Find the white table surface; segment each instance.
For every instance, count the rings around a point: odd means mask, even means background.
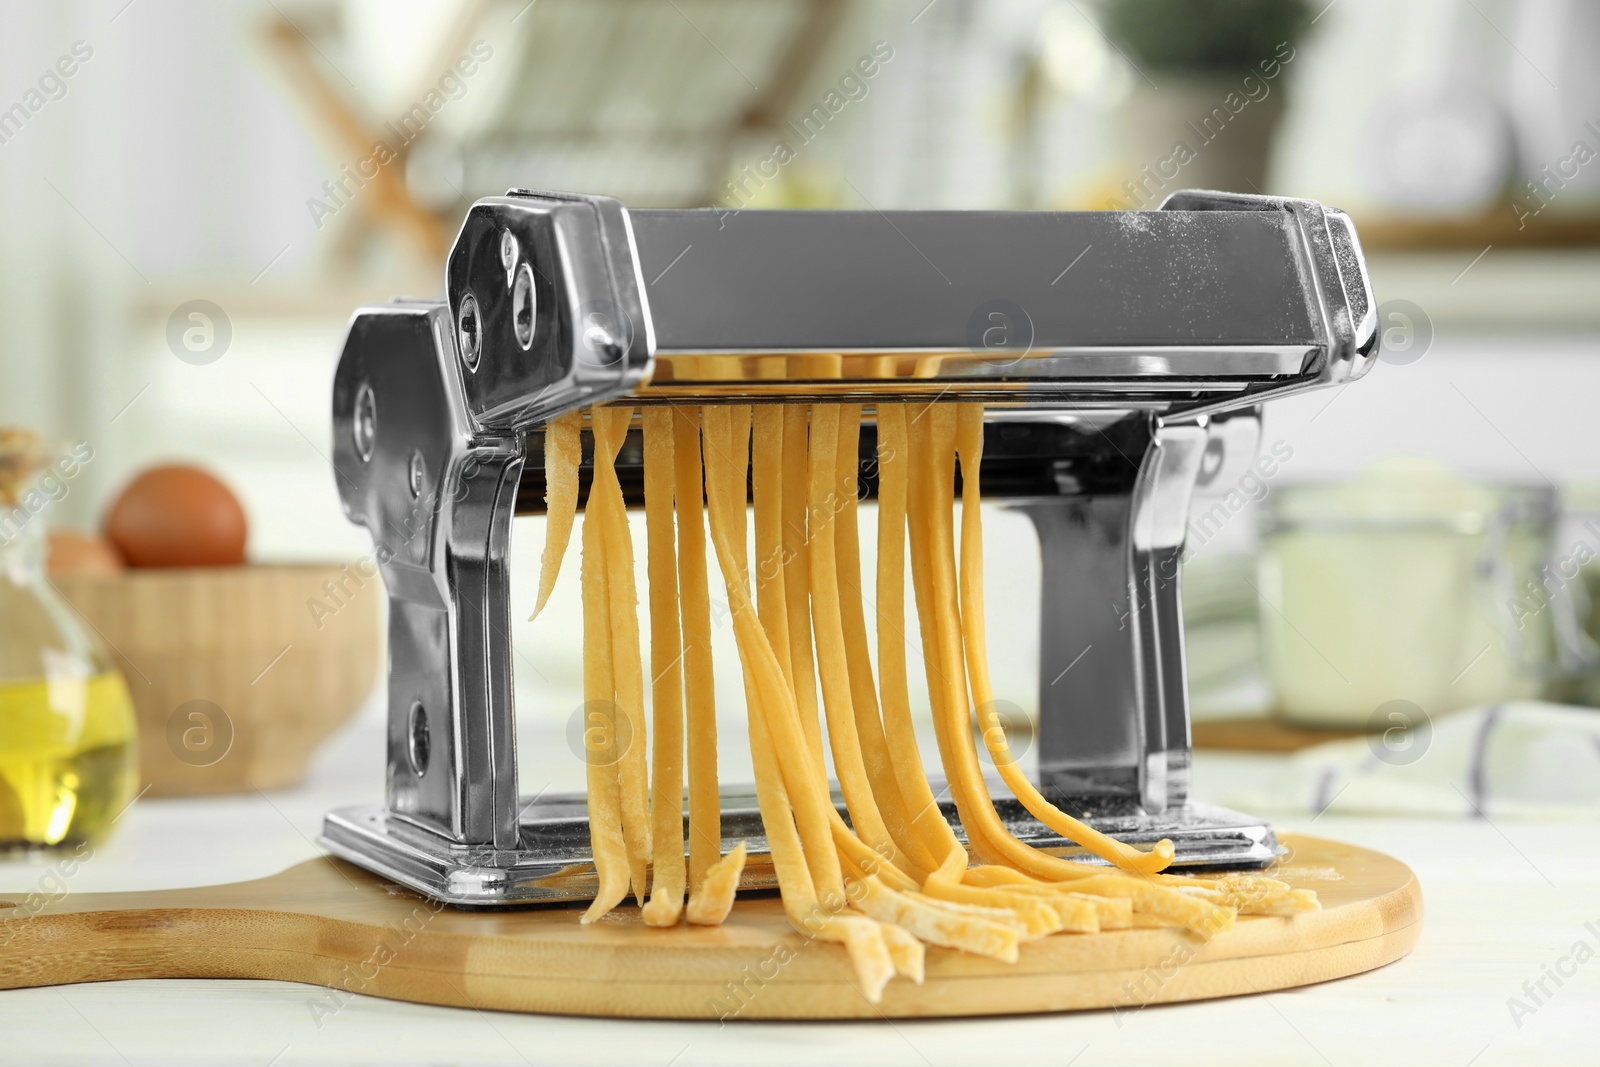
[[[1056,1067],[1130,1063],[1355,1065],[1377,1063],[1472,1065],[1600,1062],[1600,850],[1595,823],[1349,818],[1330,812],[1321,816],[1275,814],[1277,828],[1350,841],[1396,855],[1416,870],[1425,892],[1426,914],[1421,940],[1411,956],[1375,972],[1300,990],[1123,1013],[1096,1012],[986,1020],[728,1025],[525,1016],[413,1005],[360,996],[320,1023],[311,1009],[316,988],[283,982],[206,980],[126,981],[0,992],[0,1064],[359,1063],[478,1064],[602,1063],[646,1067],[698,1064],[860,1063],[922,1067],[1002,1061]],[[381,725],[368,713],[319,753],[307,784],[281,793],[201,800],[141,799],[126,813],[117,833],[71,878],[71,892],[92,892],[216,883],[263,876],[315,855],[320,818],[327,807],[381,796]],[[1507,1004],[1583,940],[1596,952],[1544,1005],[1518,1025]],[[1196,789],[1272,770],[1272,758],[1197,754]],[[34,889],[47,867],[30,861],[0,864],[0,892]]]

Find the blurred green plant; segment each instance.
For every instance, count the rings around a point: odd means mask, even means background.
[[[1139,65],[1159,70],[1212,73],[1246,69],[1271,56],[1284,41],[1294,47],[1316,17],[1312,6],[1304,0],[1103,0],[1100,19],[1107,36]]]

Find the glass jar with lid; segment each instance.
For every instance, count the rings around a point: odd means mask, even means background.
[[[1480,484],[1458,477],[1439,463],[1400,458],[1379,463],[1361,477],[1347,483],[1282,487],[1269,498],[1264,521],[1259,579],[1264,657],[1281,718],[1306,726],[1362,728],[1390,701],[1406,701],[1430,715],[1490,702],[1543,696],[1563,678],[1593,666],[1596,650],[1578,622],[1584,594],[1576,571],[1564,578],[1553,540],[1560,506],[1551,486]]]

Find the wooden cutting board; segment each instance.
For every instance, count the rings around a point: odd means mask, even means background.
[[[859,994],[842,947],[806,940],[786,923],[776,894],[741,896],[726,926],[647,929],[634,908],[620,908],[601,924],[582,928],[576,906],[471,911],[441,907],[343,862],[323,857],[255,882],[165,891],[67,895],[46,903],[36,896],[0,896],[0,988],[163,977],[276,979],[329,987],[312,1008],[330,1015],[356,994],[481,1009],[601,1016],[720,1019],[921,1017],[1016,1014],[1091,1008],[1121,1008],[1276,990],[1356,974],[1394,961],[1410,950],[1421,932],[1422,900],[1417,880],[1404,864],[1380,853],[1316,838],[1285,835],[1290,854],[1274,873],[1291,884],[1317,890],[1325,910],[1288,918],[1250,917],[1206,942],[1175,929],[1136,929],[1089,935],[1057,935],[1023,946],[1019,963],[1008,965],[950,950],[928,948],[926,984],[896,978],[875,1007]]]

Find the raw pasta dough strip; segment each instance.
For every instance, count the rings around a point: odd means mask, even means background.
[[[750,588],[748,580],[749,518],[748,488],[751,454],[752,409],[750,405],[735,405],[728,408],[733,446],[731,455],[734,463],[739,506],[734,510],[734,545],[742,573],[745,577],[747,593]]]
[[[759,649],[771,655],[786,704],[775,704],[777,697],[746,692],[750,703],[767,700],[766,727],[772,735],[776,755],[817,892],[824,901],[843,898],[843,882],[838,857],[833,846],[828,816],[834,810],[823,777],[813,768],[793,705],[793,695],[762,629]],[[734,513],[743,510],[743,485],[736,480],[732,459],[737,453],[734,434],[738,424],[727,407],[709,406],[701,409],[706,435],[707,488],[719,491],[723,503],[713,503],[712,535],[727,586],[730,606],[749,601],[742,551],[731,535],[739,528]],[[759,663],[753,676],[763,685],[769,683]],[[728,562],[721,561],[722,544],[718,537],[728,540]],[[740,641],[741,659],[757,656]],[[716,507],[725,509],[720,517]]]
[[[1047,855],[1012,836],[998,817],[985,784],[970,734],[971,724],[962,651],[961,615],[957,600],[952,518],[956,417],[951,405],[931,404],[923,420],[928,426],[912,435],[912,452],[921,476],[914,482],[911,497],[913,558],[920,611],[926,606],[923,616],[924,644],[928,651],[929,684],[944,767],[956,804],[973,849],[989,863],[1005,863],[1040,878],[1059,880],[1082,878],[1087,874],[1083,865]]]
[[[1021,894],[1008,893],[1003,890],[977,888],[960,884],[959,879],[950,880],[936,875],[923,882],[922,893],[930,897],[956,903],[1002,908],[1011,911],[1023,925],[1025,936],[1029,941],[1063,930],[1063,925],[1054,909],[1046,901],[1030,899]]]
[[[808,450],[808,408],[802,404],[784,404],[783,409],[783,566],[790,640],[790,665],[785,674],[790,680],[808,747],[817,766],[825,767],[818,710],[809,600],[810,583],[807,544],[809,535],[807,486]]]
[[[879,480],[877,601],[876,615],[883,724],[890,759],[912,827],[932,860],[941,860],[959,853],[964,867],[967,853],[943,816],[929,784],[911,720],[906,653],[908,639],[905,629],[905,553],[907,498],[910,455],[905,406],[885,403],[877,408]]]
[[[782,759],[785,776],[796,776],[801,784],[791,788],[791,796],[797,790],[815,795],[816,806],[826,813],[842,865],[852,876],[852,900],[867,872],[875,871],[894,888],[885,887],[875,881],[881,891],[875,899],[882,900],[883,894],[917,889],[917,882],[887,860],[886,849],[871,847],[846,826],[832,805],[821,770],[801,751],[791,749]],[[960,922],[953,922],[947,918],[936,920],[942,923],[938,943],[986,953],[992,949],[991,938],[982,928],[965,929]],[[829,596],[813,597],[822,626],[828,626]],[[772,446],[758,441],[756,455],[758,477],[770,461],[763,453]],[[826,588],[831,564],[812,567],[820,588]],[[766,525],[761,522],[762,508],[758,505],[758,556],[772,549],[759,535]],[[831,503],[821,509],[814,498],[811,510],[813,518],[832,509]],[[824,678],[824,685],[843,686],[842,678]],[[819,427],[828,421],[828,412],[815,415]],[[829,650],[819,642],[819,658],[825,661]],[[813,537],[819,539],[827,536],[825,528],[813,531]],[[787,727],[793,737],[801,736],[792,721]],[[892,923],[893,914],[875,914],[879,919]],[[902,900],[898,914],[915,902]],[[844,725],[846,737],[854,721],[846,719]],[[829,431],[820,429],[815,440],[825,440],[820,435]],[[830,737],[835,735],[830,721]],[[819,875],[819,882],[828,875]],[[914,906],[926,909],[927,904]],[[836,755],[836,765],[842,759]]]
[[[794,699],[748,595],[741,563],[729,534],[741,525],[733,516],[736,469],[732,461],[735,421],[727,411],[710,407],[701,411],[706,428],[707,485],[711,502],[712,539],[730,599],[743,668],[751,683],[746,689],[756,698],[750,701],[753,759],[757,760],[758,804],[763,787],[771,796],[774,784],[785,786],[784,777],[766,756],[780,752],[798,738],[769,738],[768,729],[786,724],[781,702]],[[821,848],[801,846],[812,871],[807,881],[818,891],[807,899],[801,887],[790,891],[780,870],[780,887],[791,923],[807,934],[844,943],[869,1001],[878,1002],[895,966],[879,925],[864,917],[844,914],[846,903],[836,855],[826,837]],[[816,823],[815,797],[807,795],[803,782],[800,796],[789,795],[797,821],[808,807],[810,820]],[[800,882],[790,856],[785,857],[791,886]],[[828,864],[818,852],[832,860],[833,877],[827,877]],[[825,875],[819,886],[816,876],[819,865]],[[798,734],[798,723],[788,722],[792,732]],[[783,819],[778,819],[779,837],[783,836]],[[804,825],[798,827],[803,841]]]
[[[1070,895],[1088,894],[1097,897],[1128,900],[1135,911],[1199,929],[1221,929],[1231,924],[1234,911],[1164,885],[1149,877],[1086,867],[1084,876],[1076,881],[1045,884],[1011,868],[990,865],[974,868],[967,872],[966,881],[981,886],[1004,886],[1020,892],[1055,891]]]
[[[842,887],[828,897],[819,899],[800,840],[766,718],[773,713],[772,704],[761,692],[751,665],[764,650],[771,658],[770,668],[778,666],[770,648],[758,651],[748,626],[740,636],[741,662],[747,678],[747,692],[759,694],[750,703],[751,750],[756,772],[758,798],[786,913],[792,925],[804,935],[844,944],[865,996],[872,1004],[880,1002],[883,988],[896,972],[907,974],[920,983],[923,969],[921,951],[911,951],[889,929],[846,912],[847,898]],[[768,695],[788,693],[768,687]],[[746,598],[744,612],[753,615]],[[736,632],[742,626],[736,614]],[[730,589],[730,599],[739,599]],[[772,798],[763,800],[763,790]]]
[[[756,409],[754,416],[753,458],[756,535],[757,580],[759,615],[781,667],[787,663],[788,640],[784,570],[779,564],[783,550],[780,507],[785,496],[782,444],[783,427],[782,407],[773,405]],[[829,818],[833,841],[842,853],[869,870],[880,870],[885,858],[857,838],[833,811]],[[902,878],[908,888],[917,884],[890,867],[889,872]],[[815,759],[802,773],[809,775],[818,774]]]
[[[699,893],[690,901],[686,914],[687,922],[698,925],[721,925],[731,911],[746,861],[746,844],[742,840],[726,855],[711,866]]]
[[[675,926],[683,909],[686,887],[683,833],[683,782],[684,740],[682,659],[673,502],[674,459],[672,413],[667,407],[647,407],[642,411],[652,701],[651,829],[653,856],[651,898],[641,914],[647,926]],[[717,909],[702,909],[698,923]],[[726,894],[731,907],[732,890]]]
[[[1020,935],[1016,928],[987,917],[938,907],[936,902],[893,891],[882,885],[875,876],[866,876],[856,884],[855,898],[861,910],[879,921],[897,926],[927,943],[954,948],[1006,962],[1016,962]]]
[[[1074,878],[1059,880],[1043,879],[1008,866],[993,864],[968,868],[963,877],[964,884],[985,888],[1003,888],[1009,891],[1054,899],[1062,897],[1087,899],[1096,903],[1102,929],[1125,928],[1131,920],[1130,907],[1137,902],[1139,913],[1165,919],[1175,924],[1216,929],[1229,923],[1234,909],[1224,906],[1220,912],[1209,904],[1227,904],[1219,893],[1203,898],[1180,890],[1197,888],[1198,879],[1165,874],[1153,876],[1124,873],[1072,863]]]
[[[648,866],[651,854],[646,726],[644,716],[643,679],[632,544],[624,502],[615,469],[615,458],[623,443],[633,412],[629,407],[595,409],[590,416],[595,432],[594,474],[588,508],[597,515],[605,542],[613,677],[617,703],[628,724],[627,744],[617,763],[624,836],[635,896],[642,906],[646,898]]]
[[[1208,893],[1213,901],[1234,908],[1241,914],[1290,914],[1300,911],[1320,910],[1321,906],[1314,891],[1296,889],[1268,875],[1244,872],[1209,876],[1190,876],[1163,874],[1156,879],[1159,884],[1191,892],[1202,891]]]
[[[923,985],[925,976],[925,949],[923,943],[905,928],[891,922],[879,921],[879,928],[889,952],[896,973],[908,977],[917,985]]]
[[[905,870],[910,864],[894,844],[877,806],[864,765],[852,703],[838,593],[834,516],[838,499],[836,486],[839,405],[814,406],[811,421],[809,497],[811,528],[809,540],[813,623],[830,747],[834,758],[834,770],[850,812],[855,833],[876,852]]]
[[[775,425],[781,435],[781,413],[775,408],[763,407],[754,413],[755,446],[753,451],[756,477],[751,481],[755,488],[758,560],[763,562],[763,536],[776,544],[780,516],[771,497],[771,488],[777,484],[776,475],[763,469],[767,454],[772,453],[771,465],[775,466],[778,458],[774,444],[768,439]],[[703,885],[690,900],[688,921],[699,924],[720,924],[730,910],[744,864],[745,847],[742,841],[737,848],[708,868]],[[771,637],[774,623],[780,628],[778,636],[787,648],[787,634],[781,628],[785,620],[780,571],[775,594],[778,598],[774,620],[773,603],[774,590],[764,586],[761,590],[762,620]],[[753,708],[756,698],[752,676],[744,671],[747,709]],[[751,712],[752,747],[756,745],[755,732],[764,732],[764,724]],[[793,821],[785,794],[782,798],[783,818]],[[808,873],[805,885],[811,885]],[[742,480],[736,472],[735,480]]]
[[[995,812],[970,739],[966,688],[960,636],[961,616],[955,597],[953,546],[949,518],[953,510],[954,414],[941,404],[928,405],[909,425],[909,449],[912,457],[909,496],[913,576],[935,729],[947,780],[972,849],[987,862],[1015,864],[1040,877],[1073,878],[1089,874],[1083,866],[1043,854],[1012,837]],[[965,866],[964,850],[949,857]]]
[[[983,785],[973,794],[958,774],[958,754],[951,741],[946,707],[952,700],[966,701],[966,690],[959,650],[948,664],[944,648],[943,628],[932,579],[934,571],[932,530],[939,507],[948,506],[938,489],[941,479],[947,487],[954,475],[938,458],[931,428],[942,405],[933,402],[922,409],[908,424],[910,471],[908,490],[908,526],[912,575],[927,683],[935,734],[947,783],[972,850],[987,863],[1001,860],[1004,852],[988,838],[1000,824]],[[960,857],[964,867],[967,853],[963,849]]]
[[[776,565],[783,548],[779,523],[784,495],[782,459],[782,409],[776,405],[756,409],[754,416],[753,459],[756,526],[756,557],[759,561],[757,579],[759,615],[781,667],[784,663],[787,638],[783,570]],[[899,888],[915,888],[918,883],[905,875],[897,868],[884,866],[885,856],[860,840],[834,813],[829,818],[833,841],[843,856],[869,871],[881,871],[884,877]],[[817,764],[813,761],[802,773],[818,775]]]
[[[875,893],[866,904],[861,895],[868,877],[859,863],[880,870],[903,889],[914,889],[917,883],[892,865],[887,864],[851,832],[832,807],[823,781],[803,750],[792,750],[793,755],[787,760],[789,773],[798,769],[803,777],[803,792],[815,794],[807,802],[826,806],[835,843],[842,854],[840,865],[851,877],[850,883],[838,897],[824,897],[811,908],[811,915],[821,915],[832,923],[845,920],[858,921],[839,912],[846,900],[882,923],[880,931],[896,970],[918,982],[922,981],[922,951],[913,935],[896,926],[893,919],[922,908],[922,926],[939,923],[934,935],[938,944],[993,955],[994,932],[988,923],[972,923],[963,917],[944,917],[907,897],[897,895],[874,879]],[[781,707],[785,699],[793,699],[788,691],[774,691],[780,698],[775,711],[786,718],[785,728],[793,742],[803,737],[791,707]],[[752,755],[767,751],[772,739],[761,717],[752,717]],[[854,945],[849,936],[844,938],[853,955],[870,948],[869,957],[875,960],[876,947],[864,933]],[[875,905],[882,904],[887,899],[902,902],[890,913]],[[785,905],[796,925],[806,930],[815,924],[794,919],[794,910]],[[730,598],[737,606],[744,598],[744,593],[730,589]],[[764,699],[752,685],[752,707]],[[762,706],[767,716],[774,712],[774,701],[766,701]],[[1001,932],[1002,939],[1010,936],[1012,959],[1017,936]],[[840,934],[822,929],[821,936],[840,940]],[[759,649],[761,653],[776,661],[770,649]],[[839,907],[828,907],[826,899],[835,899]],[[872,992],[866,974],[862,974],[862,981]],[[781,788],[783,771],[777,771]],[[858,959],[858,972],[863,964]],[[741,649],[750,648],[741,642]],[[756,461],[760,467],[760,452]]]
[[[959,904],[1010,910],[1022,924],[1024,934],[1031,940],[1066,929],[1082,932],[1096,932],[1097,920],[1075,904],[1057,909],[1054,900],[1038,900],[1001,888],[979,888],[962,883],[967,870],[961,854],[951,854],[923,883],[922,892],[933,898]]]
[[[1085,901],[1095,908],[1100,930],[1128,929],[1133,923],[1132,901],[1125,898],[1113,898],[1068,892],[1067,896]]]
[[[797,927],[802,926],[797,917],[819,914],[820,906],[793,814],[793,808],[785,788],[763,712],[759,704],[751,703],[747,713],[753,765],[763,826],[786,914]],[[744,665],[744,658],[741,654],[742,671],[748,676],[751,690],[756,686],[753,668]]]
[[[740,644],[741,669],[746,681],[746,692],[757,699],[747,700],[747,718],[759,809],[786,912],[798,927],[797,917],[817,911],[816,890],[805,856],[767,725],[753,659],[744,653],[742,628],[737,617],[737,597],[733,595],[735,584],[730,575],[734,567],[732,547],[727,546],[722,514],[727,488],[719,479],[726,465],[712,456],[725,454],[726,420],[713,417],[703,408],[698,419],[706,425],[705,474],[714,547],[735,609],[735,635]]]
[[[619,715],[614,696],[609,615],[608,569],[599,513],[586,511],[583,523],[581,573],[584,644],[584,755],[586,766],[588,819],[592,853],[598,880],[596,896],[580,921],[586,924],[594,922],[614,908],[626,896],[630,880],[627,852],[623,837],[616,751],[616,734]]]
[[[683,633],[689,824],[689,884],[692,894],[703,885],[707,872],[720,858],[722,841],[717,771],[717,742],[709,598],[703,506],[703,474],[699,412],[696,408],[672,407],[675,464],[674,497],[677,520],[680,609]]]
[[[980,476],[983,445],[983,405],[958,403],[956,440],[963,480],[960,556],[960,601],[967,665],[980,732],[1002,779],[1028,812],[1050,829],[1123,869],[1143,873],[1157,872],[1170,864],[1174,852],[1171,840],[1162,840],[1149,852],[1141,851],[1105,835],[1061,811],[1040,794],[1017,764],[996,713],[988,664],[983,596],[983,561]]]
[[[786,912],[798,928],[797,916],[814,915],[820,911],[813,882],[794,821],[793,810],[784,785],[765,720],[753,668],[741,649],[740,659],[747,697],[747,719],[758,800],[764,830]],[[717,514],[724,491],[710,480],[721,466],[708,460],[705,469],[712,508],[714,535],[719,521]],[[725,567],[723,545],[719,540],[716,547],[720,564]],[[711,433],[707,427],[708,453]],[[723,864],[720,859],[713,869]],[[736,638],[739,627],[736,619]]]
[[[1099,873],[1071,884],[1072,891],[1097,896],[1128,898],[1135,912],[1182,925],[1203,933],[1215,933],[1232,926],[1237,913],[1234,909],[1157,884],[1145,877],[1115,873]]]
[[[843,853],[852,854],[871,866],[882,866],[879,855],[850,832],[832,805],[825,778],[803,749],[791,745],[779,759],[782,774],[795,780],[790,796],[796,789],[805,796],[805,818],[812,834],[816,832],[816,811],[823,813],[834,842]],[[843,862],[820,842],[811,852],[814,883],[829,890],[837,883],[841,905],[847,898],[842,880]],[[761,494],[757,509],[757,559],[768,558],[781,547],[774,537],[780,534],[770,516],[774,504],[766,492]],[[758,477],[779,467],[781,437],[774,441],[775,430],[781,435],[781,425],[766,424],[753,450]],[[901,934],[883,930],[882,937],[898,967],[904,964],[914,976],[921,973],[921,954],[909,951]],[[742,420],[740,407],[729,410],[729,445],[726,453],[736,458],[744,453],[747,426]],[[797,714],[791,705],[781,698],[777,704],[781,728],[794,739],[801,737]],[[733,553],[741,582],[738,596],[730,589],[730,599],[748,598],[743,555],[735,548]],[[742,494],[743,474],[736,474],[727,497],[730,504]],[[787,686],[771,642],[762,651],[780,668],[773,679]],[[916,884],[892,867],[886,869],[909,886]],[[863,951],[862,945],[871,945],[871,954],[877,951],[871,939],[867,938],[851,951]],[[792,700],[792,690],[784,687],[779,696]],[[716,421],[718,440],[723,432],[720,418]],[[752,703],[760,699],[759,694],[751,693]],[[834,899],[825,891],[823,899]]]
[[[769,404],[754,408],[752,427],[752,493],[755,522],[756,565],[755,574],[758,615],[786,677],[792,687],[792,665],[788,627],[788,609],[783,561],[782,525],[783,519],[783,405]]]
[[[919,877],[938,865],[913,830],[892,764],[880,712],[869,649],[863,601],[858,512],[861,405],[839,406],[839,432],[834,490],[839,496],[835,527],[837,589],[852,704],[863,763],[876,804],[891,838]]]
[[[533,618],[542,611],[555,584],[576,516],[579,491],[579,469],[581,465],[581,440],[582,412],[570,412],[548,421],[544,434],[544,471],[546,483],[546,540],[542,557],[540,579]]]
[[[748,592],[749,509],[750,435],[753,411],[749,405],[729,405],[716,407],[719,416],[726,415],[726,427],[719,430],[715,438],[706,431],[707,408],[702,408],[702,423],[706,449],[713,448],[713,440],[719,456],[729,462],[729,532],[731,544]]]
[[[973,747],[962,647],[962,618],[957,599],[953,536],[953,493],[956,417],[951,405],[933,404],[927,415],[921,442],[913,438],[913,455],[922,461],[921,491],[913,493],[913,530],[922,534],[924,563],[919,567],[918,582],[924,588],[935,636],[936,660],[940,693],[935,706],[946,775],[964,826],[974,849],[989,863],[1006,863],[1041,878],[1073,879],[1086,873],[1082,865],[1047,855],[1013,837],[996,814]]]
[[[920,881],[904,870],[890,862],[888,858],[861,840],[839,816],[836,809],[829,820],[834,843],[842,861],[847,867],[860,870],[864,874],[877,875],[884,884],[898,891],[914,891],[920,887]]]

